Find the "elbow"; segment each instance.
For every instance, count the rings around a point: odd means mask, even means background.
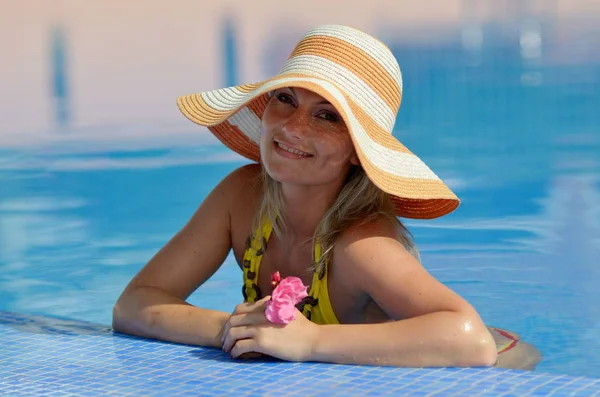
[[[489,334],[486,329],[479,338],[475,340],[475,351],[472,358],[473,360],[472,366],[483,366],[487,367],[495,365],[498,357],[496,345],[494,340],[492,336],[485,334]]]
[[[463,352],[465,353],[464,358],[466,362],[464,364],[467,366],[480,367],[478,366],[486,367],[493,366],[497,361],[497,350],[495,340],[484,324],[474,326],[475,321],[471,320],[466,320],[462,326],[464,347]]]
[[[112,314],[112,327],[113,331],[121,333],[125,333],[125,317],[123,313],[122,305],[120,301],[117,301],[113,307]]]
[[[127,323],[131,321],[131,316],[127,316],[125,302],[123,302],[123,296],[114,304],[112,312],[112,327],[113,331],[120,333],[129,333],[128,331],[129,327]]]
[[[113,307],[112,314],[112,328],[115,332],[134,335],[139,335],[142,321],[140,311],[135,308],[135,300],[130,296],[123,294],[118,300]]]

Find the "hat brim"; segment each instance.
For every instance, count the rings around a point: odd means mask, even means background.
[[[300,87],[314,92],[325,98],[337,109],[347,126],[359,160],[367,175],[375,185],[391,196],[398,216],[406,218],[421,219],[431,219],[440,217],[453,211],[459,206],[460,201],[447,185],[418,157],[392,135],[379,125],[359,106],[354,103],[341,89],[331,82],[310,76],[285,74],[259,83],[227,88],[202,93],[180,96],[177,101],[179,109],[190,120],[209,129],[225,145],[239,154],[253,161],[260,161],[259,141],[262,116],[269,100],[268,93],[276,89],[286,87]]]

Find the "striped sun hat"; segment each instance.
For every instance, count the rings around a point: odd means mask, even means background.
[[[259,162],[259,147],[261,120],[272,91],[284,87],[300,87],[314,92],[325,98],[337,109],[347,126],[362,167],[373,183],[388,194],[394,202],[397,216],[408,218],[429,219],[447,215],[458,207],[459,199],[425,163],[409,150],[392,135],[393,128],[402,97],[402,78],[398,63],[388,47],[378,40],[363,32],[346,26],[332,25],[323,25],[312,28],[304,35],[286,62],[278,75],[266,81],[178,97],[178,106],[184,115],[197,124],[205,126],[228,147],[246,158]]]

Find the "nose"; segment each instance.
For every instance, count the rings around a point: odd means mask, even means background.
[[[299,108],[297,108],[290,114],[283,127],[283,131],[289,138],[294,139],[302,139],[306,137],[310,130],[310,116],[304,111]]]

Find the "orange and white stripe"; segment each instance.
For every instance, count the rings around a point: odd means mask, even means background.
[[[178,106],[185,116],[196,123],[206,126],[226,145],[238,153],[259,162],[259,142],[262,115],[269,99],[268,93],[281,87],[301,87],[316,92],[331,102],[344,118],[363,168],[375,184],[390,195],[395,201],[398,216],[414,218],[432,218],[444,215],[454,210],[460,202],[454,194],[426,164],[403,145],[391,134],[402,97],[402,76],[396,59],[386,46],[375,38],[352,28],[334,25],[326,25],[314,28],[305,35],[296,47],[277,76],[264,82],[178,97]]]

